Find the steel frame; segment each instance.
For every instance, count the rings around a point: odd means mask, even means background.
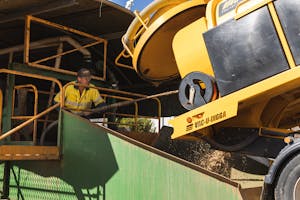
[[[91,77],[96,80],[106,81],[106,72],[107,64],[106,66],[107,58],[107,49],[108,41],[104,39],[84,32],[65,26],[58,24],[42,19],[29,15],[27,15],[25,20],[24,43],[24,63],[31,67],[33,67],[59,72],[65,74],[72,75],[76,76],[76,72],[66,70],[62,69],[57,69],[50,66],[45,65],[41,64],[40,63],[68,54],[99,44],[103,43],[104,47],[103,52],[103,76],[101,77],[95,76]],[[31,22],[33,22],[41,24],[60,30],[65,31],[85,37],[91,39],[96,41],[80,47],[67,51],[51,56],[38,60],[31,62],[30,59],[30,46]]]
[[[11,119],[14,120],[20,120],[29,119],[37,115],[38,109],[38,92],[37,87],[31,84],[27,84],[25,85],[19,85],[14,87],[13,93],[12,110],[12,115]],[[15,94],[16,90],[24,89],[28,89],[26,88],[32,88],[34,95],[34,116],[14,116],[15,98]],[[33,131],[33,143],[36,144],[37,128],[37,120],[34,120]]]
[[[56,104],[48,108],[42,112],[38,114],[37,113],[37,104],[38,92],[36,87],[32,85],[28,84],[29,85],[15,86],[13,92],[15,89],[26,88],[32,88],[32,89],[35,94],[35,115],[33,116],[13,116],[13,112],[12,113],[12,117],[11,115],[10,119],[27,119],[27,120],[16,127],[10,130],[5,133],[1,134],[0,139],[0,141],[8,137],[13,134],[14,134],[21,129],[33,122],[36,123],[38,119],[45,115],[49,113],[60,106],[60,104]],[[15,71],[7,69],[0,69],[0,74],[3,73],[12,75],[16,75],[33,78],[55,82],[58,86],[61,92],[63,88],[62,85],[57,79],[40,75],[36,74],[30,74],[28,73]],[[33,142],[35,146],[36,144],[36,132],[33,136]],[[13,100],[12,111],[13,111],[14,103],[14,91],[13,93]],[[2,94],[0,94],[0,100],[2,103]],[[2,107],[1,107],[0,111],[1,113],[2,111]],[[2,121],[2,114],[1,116],[1,123]]]

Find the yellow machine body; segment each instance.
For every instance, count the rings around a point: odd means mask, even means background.
[[[170,122],[174,129],[173,138],[181,138],[193,132],[197,132],[208,136],[212,131],[211,127],[215,127],[213,131],[226,127],[274,128],[283,132],[298,125],[300,108],[300,69],[296,63],[284,29],[280,21],[275,5],[276,0],[225,0],[193,1],[180,2],[162,13],[146,28],[140,36],[135,47],[130,50],[132,55],[134,68],[141,77],[153,83],[160,83],[180,75],[182,79],[191,72],[201,72],[215,78],[219,66],[213,64],[212,57],[218,57],[208,50],[208,43],[204,38],[204,34],[231,21],[235,23],[247,16],[257,11],[266,10],[271,17],[267,18],[271,21],[287,64],[286,69],[248,85],[224,94],[220,92],[217,99],[174,118]],[[252,23],[258,23],[258,19],[253,19]],[[264,66],[265,70],[274,66]],[[258,54],[261,49],[256,49]]]
[[[200,71],[207,74],[214,76],[213,71],[211,63],[205,46],[205,42],[202,35],[207,29],[206,18],[202,17],[179,31],[177,33],[174,37],[172,45],[177,67],[181,77],[184,77],[191,72],[196,71]]]
[[[169,1],[159,0],[152,3],[140,13],[136,13],[138,16],[129,28],[123,39],[123,45],[132,58],[132,64],[137,73],[144,79],[156,84],[178,77],[179,73],[172,48],[172,42],[175,34],[184,27],[205,15],[205,7],[207,0],[196,0],[190,1],[186,0],[176,1]]]
[[[224,127],[253,127],[258,128],[262,127],[277,128],[277,130],[282,132],[298,125],[299,99],[300,70],[296,65],[286,38],[283,32],[282,27],[272,1],[256,0],[258,1],[239,1],[241,3],[236,4],[234,9],[226,14],[222,18],[218,18],[217,13],[220,13],[221,8],[230,6],[229,3],[236,3],[237,1],[210,1],[206,9],[215,9],[215,12],[206,11],[207,23],[207,29],[213,28],[231,18],[238,20],[242,17],[264,6],[268,6],[278,35],[286,57],[288,61],[290,69],[286,71],[225,96],[184,114],[170,121],[174,128],[174,132],[171,138],[178,138],[196,131],[205,134],[211,134],[210,127],[214,124],[214,131]],[[183,76],[193,71],[198,71],[194,69],[188,70],[188,69],[183,70]],[[192,26],[192,24],[177,32],[180,34]],[[203,65],[198,62],[201,67],[208,66],[208,62],[204,59]],[[178,55],[181,60],[186,60],[188,56],[185,57]],[[179,64],[178,67],[185,67]],[[190,64],[185,66],[194,66]]]

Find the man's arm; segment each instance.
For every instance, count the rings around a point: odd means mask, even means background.
[[[57,93],[53,100],[54,103],[59,103],[60,101],[60,93],[61,92]]]
[[[60,93],[61,92],[57,93],[53,100],[53,105],[54,105],[58,103],[60,103]],[[55,110],[59,112],[60,111],[60,107],[57,107]]]
[[[92,100],[96,108],[102,107],[106,105],[105,101],[104,100],[101,96],[98,90],[95,89],[94,93],[93,98]]]

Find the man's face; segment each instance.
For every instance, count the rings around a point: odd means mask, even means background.
[[[89,77],[77,77],[77,80],[79,84],[85,85],[89,85],[91,78]]]

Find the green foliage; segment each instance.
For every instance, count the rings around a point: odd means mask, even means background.
[[[119,129],[120,128],[125,128],[129,131],[144,132],[151,133],[155,132],[155,128],[153,123],[150,119],[144,118],[138,118],[137,121],[136,125],[135,123],[135,119],[133,118],[122,118],[120,121]]]

